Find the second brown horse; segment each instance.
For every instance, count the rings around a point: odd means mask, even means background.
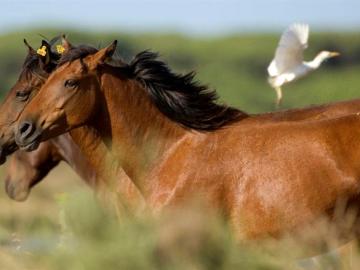
[[[10,160],[5,181],[5,188],[9,196],[15,200],[22,201],[28,197],[31,188],[40,181],[62,160],[68,163],[82,179],[106,199],[115,196],[113,202],[118,210],[126,205],[132,208],[143,204],[141,197],[126,176],[122,171],[118,172],[118,177],[125,180],[121,184],[109,190],[99,181],[95,170],[89,164],[76,145],[68,134],[64,134],[49,141],[43,143],[36,151],[29,153],[22,151],[18,151],[14,153]],[[17,149],[14,139],[14,125],[20,113],[28,102],[36,95],[40,87],[46,80],[49,74],[56,66],[59,56],[51,51],[51,45],[44,40],[41,46],[45,46],[48,53],[46,56],[38,55],[34,49],[25,41],[28,50],[28,54],[24,62],[22,71],[16,83],[9,92],[6,97],[0,108],[1,144],[1,162],[5,161],[6,156],[9,155]],[[116,196],[121,194],[124,189],[131,193],[131,198],[117,200]]]

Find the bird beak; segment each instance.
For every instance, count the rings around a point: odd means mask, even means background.
[[[330,52],[330,57],[335,57],[340,56],[340,53],[338,52]]]

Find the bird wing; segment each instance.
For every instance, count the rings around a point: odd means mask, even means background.
[[[308,43],[309,31],[309,26],[306,24],[297,24],[297,23],[289,26],[284,32],[281,37],[280,41],[276,50],[275,57],[268,67],[268,72],[270,76],[277,76],[292,69],[297,66],[301,64],[303,60],[303,52],[307,47]]]

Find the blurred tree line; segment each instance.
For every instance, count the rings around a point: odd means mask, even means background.
[[[198,71],[198,80],[218,90],[221,100],[243,109],[252,113],[274,110],[274,94],[272,89],[268,86],[266,68],[273,56],[280,34],[252,34],[205,38],[190,37],[173,34],[143,34],[83,32],[68,30],[36,29],[28,32],[15,32],[0,36],[0,92],[1,98],[14,83],[21,69],[22,62],[26,54],[26,49],[22,41],[24,37],[35,47],[39,47],[43,35],[49,39],[62,33],[66,33],[70,41],[76,44],[86,43],[98,47],[107,46],[114,38],[119,40],[118,53],[124,60],[128,61],[137,53],[143,50],[148,49],[159,52],[162,59],[169,63],[172,68],[178,72],[188,72],[194,70]],[[332,50],[341,52],[341,57],[329,61],[317,72],[295,83],[285,87],[284,92],[285,98],[283,108],[290,108],[345,99],[356,98],[359,94],[358,87],[360,80],[358,74],[360,70],[360,35],[356,33],[316,33],[311,35],[309,48],[306,52],[306,59],[312,59],[320,50]]]

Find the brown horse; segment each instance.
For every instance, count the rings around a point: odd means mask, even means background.
[[[305,121],[264,121],[273,117],[268,115],[249,118],[238,110],[214,104],[214,93],[192,82],[192,76],[176,76],[150,52],[141,53],[130,63],[115,68],[104,61],[111,56],[115,48],[114,44],[97,52],[87,52],[83,50],[71,50],[63,57],[57,70],[52,73],[39,92],[23,111],[20,117],[16,134],[17,143],[24,148],[35,149],[40,142],[69,131],[75,142],[97,167],[102,176],[121,166],[145,196],[147,204],[155,211],[167,206],[187,200],[190,196],[199,196],[226,214],[239,235],[246,238],[270,234],[275,235],[309,223],[322,214],[332,214],[338,198],[357,198],[359,193],[360,153],[357,141],[360,134],[358,114],[331,119],[313,119]],[[319,113],[328,116],[326,109]],[[297,118],[296,112],[292,117]]]
[[[77,146],[75,145],[70,137],[65,135],[42,144],[37,150],[32,152],[18,151],[11,157],[6,178],[5,185],[6,190],[9,196],[15,200],[22,201],[28,197],[31,188],[45,177],[52,168],[54,168],[62,159],[66,162],[88,183],[95,188],[95,173],[82,157]],[[32,47],[25,43],[28,48],[28,54],[23,65],[23,69],[17,82],[7,96],[4,102],[0,108],[0,118],[2,125],[2,138],[4,141],[1,153],[1,158],[4,162],[6,156],[18,148],[14,143],[13,129],[19,112],[21,112],[29,100],[36,95],[40,87],[54,68],[56,63],[59,59],[59,55],[53,52],[49,43],[43,41],[42,46],[46,46],[48,52],[52,52],[46,57],[38,55]],[[262,119],[274,121],[292,121],[312,118],[329,117],[337,116],[359,111],[360,105],[360,100],[355,100],[323,106],[314,107],[307,109],[290,110],[285,112],[268,113],[258,117],[247,118],[247,121],[258,121]]]
[[[62,161],[64,161],[69,164],[80,177],[89,185],[94,188],[96,187],[96,174],[83,157],[81,153],[67,133],[58,137],[40,144],[38,149],[32,152],[27,152],[19,150],[12,154],[9,160],[9,164],[7,170],[7,174],[5,182],[5,189],[10,198],[18,201],[22,201],[26,200],[30,192],[31,188],[44,179],[47,174]]]
[[[48,53],[46,57],[37,54],[35,50],[24,40],[24,42],[28,49],[28,53],[23,64],[22,70],[16,83],[7,94],[0,108],[0,142],[1,146],[0,153],[0,164],[4,163],[7,156],[14,152],[18,148],[14,140],[14,125],[20,114],[33,95],[37,93],[41,86],[45,81],[48,76],[48,71],[53,70],[56,66],[56,62],[59,60],[60,56],[51,50],[51,45],[45,41],[42,42],[42,46],[46,46]]]
[[[41,143],[36,151],[30,152],[19,150],[12,154],[9,160],[9,164],[6,172],[5,183],[5,190],[9,197],[17,201],[23,201],[28,198],[31,188],[41,181],[51,170],[58,165],[61,159],[54,150],[51,141],[46,141],[48,142]]]
[[[31,188],[40,181],[62,160],[66,162],[89,184],[96,189],[95,179],[95,171],[87,164],[79,150],[70,137],[71,136],[63,135],[58,138],[45,142],[35,151],[29,153],[24,151],[17,151],[11,158],[7,173],[5,184],[6,191],[11,198],[20,201],[25,200],[28,196]],[[56,63],[59,59],[59,55],[52,52],[50,44],[44,41],[42,45],[46,47],[49,53],[47,58],[37,54],[33,48],[25,42],[28,49],[28,54],[25,60],[22,71],[17,82],[8,93],[6,98],[0,108],[0,119],[3,144],[3,149],[1,158],[4,162],[6,156],[12,153],[18,147],[14,143],[13,129],[18,115],[23,109],[29,100],[36,95],[40,87],[45,81],[49,74],[54,68]],[[279,113],[272,113],[265,116],[275,121],[288,120],[299,120],[311,117],[316,117],[324,112],[333,115],[337,115],[355,111],[360,107],[360,102],[355,101],[353,105],[349,102],[323,107],[314,108],[307,110],[297,110]]]
[[[44,179],[47,174],[63,160],[78,174],[85,183],[95,190],[101,201],[105,203],[105,206],[113,206],[119,217],[125,214],[136,214],[136,211],[144,209],[144,204],[140,194],[125,174],[121,171],[117,175],[120,180],[119,185],[110,190],[100,182],[95,170],[91,167],[80,150],[68,134],[64,134],[51,140],[41,143],[36,151],[28,152],[19,150],[10,156],[5,183],[6,191],[10,198],[18,201],[22,201],[26,200],[30,192],[31,188]],[[124,200],[123,195],[125,190],[131,195]]]
[[[0,162],[4,163],[7,156],[11,154],[18,149],[14,139],[14,125],[20,113],[28,102],[37,92],[48,76],[49,70],[54,69],[60,56],[51,50],[51,45],[44,40],[41,46],[45,46],[48,52],[47,57],[41,56],[24,40],[24,42],[28,49],[28,53],[24,62],[22,71],[17,81],[8,93],[0,108],[0,125],[1,129],[0,138],[1,145],[0,158]],[[31,188],[45,177],[51,169],[55,167],[60,162],[61,157],[53,143],[50,141],[42,144],[37,151],[30,153],[19,151],[15,152],[11,159],[7,172],[5,187],[8,195],[15,200],[22,201],[27,198]]]
[[[62,160],[68,163],[83,180],[97,191],[101,190],[105,197],[112,193],[116,193],[121,197],[122,189],[130,190],[131,197],[127,198],[127,207],[134,203],[138,206],[137,200],[142,203],[141,197],[136,189],[130,181],[126,181],[127,177],[123,172],[119,172],[118,176],[125,181],[122,184],[110,191],[100,187],[102,181],[97,181],[96,172],[90,165],[68,134],[64,134],[47,142],[42,143],[38,149],[30,153],[22,151],[18,151],[11,157],[6,179],[5,186],[8,195],[15,200],[22,201],[27,198],[31,188],[40,181]],[[46,80],[50,72],[54,69],[59,58],[57,54],[52,52],[50,43],[43,41],[42,46],[46,46],[48,52],[47,57],[39,55],[25,42],[28,49],[28,53],[18,80],[9,92],[6,97],[0,108],[1,141],[2,145],[1,158],[3,163],[8,155],[9,155],[17,149],[14,139],[14,125],[20,113],[28,102],[36,95],[40,87]],[[122,202],[123,207],[126,202]]]

